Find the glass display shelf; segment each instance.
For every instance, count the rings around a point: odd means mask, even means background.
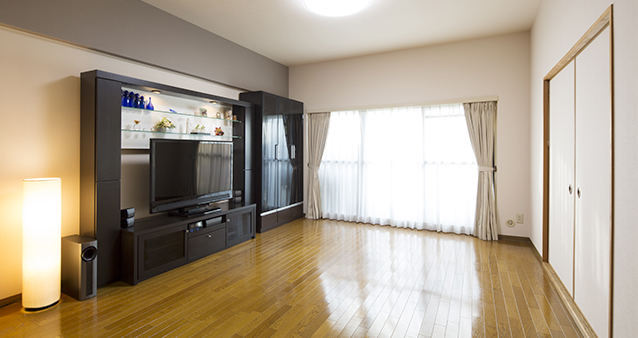
[[[214,120],[231,122],[236,123],[242,123],[242,121],[223,118],[219,118],[211,116],[205,116],[186,113],[158,110],[150,110],[139,108],[127,107],[121,106],[123,112],[124,111],[139,113],[160,113],[165,114],[182,116],[191,117]],[[132,129],[128,131],[133,131]]]
[[[121,129],[122,132],[142,133],[146,133],[166,135],[179,135],[195,137],[204,138],[212,138],[218,140],[223,140],[240,139],[240,136],[234,136],[218,135],[198,133],[191,133],[169,132],[171,131],[166,132],[147,130],[139,130],[125,129]]]

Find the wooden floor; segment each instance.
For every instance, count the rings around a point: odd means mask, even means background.
[[[59,305],[39,313],[25,313],[17,302],[0,309],[0,337],[7,337],[152,337],[493,337],[579,337],[571,319],[566,313],[556,293],[547,280],[533,250],[524,242],[485,242],[474,237],[333,221],[299,220],[259,235],[255,239],[140,283],[133,287],[119,282],[99,289],[97,297],[81,302],[64,295]]]

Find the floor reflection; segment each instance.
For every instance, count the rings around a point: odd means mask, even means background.
[[[415,337],[578,337],[571,319],[566,313],[558,296],[547,282],[542,268],[531,247],[525,242],[488,242],[469,236],[323,220],[299,220],[258,235],[254,239],[154,277],[132,286],[119,282],[99,289],[97,297],[80,302],[64,296],[60,304],[51,310],[35,314],[23,314],[19,302],[0,308],[0,337],[42,337],[71,336],[101,337],[146,336],[171,337]]]

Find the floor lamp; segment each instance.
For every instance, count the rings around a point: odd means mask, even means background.
[[[28,311],[37,311],[55,305],[60,300],[61,278],[61,178],[56,178],[23,179],[23,261],[22,284],[22,305]]]

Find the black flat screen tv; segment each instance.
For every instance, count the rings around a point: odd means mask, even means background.
[[[150,212],[155,213],[167,211],[177,211],[181,213],[199,208],[203,211],[207,211],[200,206],[214,202],[232,198],[232,143],[226,142],[187,140],[150,139]]]

